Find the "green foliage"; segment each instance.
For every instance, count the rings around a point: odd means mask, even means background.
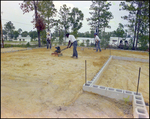
[[[73,31],[69,34],[74,35],[75,39],[76,38],[78,37],[77,30],[75,30]]]
[[[38,36],[37,31],[31,31],[30,30],[29,35],[31,38],[32,39],[36,39]]]
[[[107,41],[105,39],[101,39],[101,40],[100,44],[102,48],[106,48],[107,44]]]
[[[116,37],[120,37],[123,38],[125,33],[124,28],[123,30],[124,27],[120,22],[119,25],[116,31],[114,31],[114,33]]]
[[[95,47],[95,44],[93,43],[90,44],[91,47]]]
[[[59,20],[58,21],[61,26],[62,26],[65,31],[65,35],[68,30],[70,26],[70,18],[69,20],[70,14],[69,16],[70,10],[72,8],[69,7],[68,9],[65,3],[62,7],[61,5],[58,15],[59,13]]]
[[[46,30],[44,30],[40,32],[41,37],[42,41],[43,45],[44,44],[48,43],[46,41]]]
[[[13,47],[24,47],[22,48],[33,47],[31,48],[37,47],[37,45],[33,45],[27,44],[29,45],[25,44],[27,45],[23,44],[15,45],[8,44],[4,44],[5,49],[6,48]]]
[[[129,14],[121,17],[126,20],[127,20],[129,24],[125,25],[129,27],[130,32],[134,33],[134,39],[135,41],[135,37],[137,41],[136,42],[136,46],[137,48],[137,43],[139,39],[142,42],[140,39],[140,37],[144,37],[144,36],[149,35],[149,1],[125,1],[127,2],[122,2],[121,1],[120,6],[123,8],[119,10],[124,10],[129,11]],[[134,42],[133,43],[133,49],[134,47]],[[141,34],[142,36],[140,36]]]
[[[81,43],[80,46],[85,46],[84,43]]]
[[[22,34],[22,37],[27,37],[28,34],[30,34],[26,31],[22,32],[21,36]]]
[[[20,4],[20,7],[23,12],[23,14],[28,13],[29,13],[29,12],[34,10],[35,12],[35,19],[33,19],[32,23],[36,24],[35,25],[36,30],[37,28],[38,34],[38,39],[39,37],[38,41],[39,47],[41,46],[40,35],[40,30],[41,32],[44,28],[45,30],[45,24],[43,18],[41,13],[40,15],[40,11],[37,10],[39,10],[38,1],[24,1],[24,2]]]
[[[63,35],[60,35],[59,38],[59,44],[61,45],[63,42]]]
[[[112,13],[108,11],[110,9],[111,3],[106,1],[92,1],[92,5],[90,6],[90,10],[94,11],[93,12],[89,12],[92,16],[91,18],[87,18],[87,21],[89,21],[89,25],[91,26],[91,30],[93,30],[97,29],[97,33],[99,34],[102,30],[104,28],[110,28],[110,26],[108,24],[109,22],[113,17]]]
[[[58,43],[56,42],[54,44],[56,47]]]
[[[29,41],[26,45],[28,48],[30,45]]]
[[[4,48],[12,47],[11,46],[11,44],[5,44],[4,42]]]
[[[19,32],[18,31],[14,31],[13,33],[14,35],[14,37],[16,40],[19,34]]]
[[[55,41],[56,37],[52,37],[51,42],[53,43]]]
[[[19,35],[20,34],[22,33],[22,29],[20,27],[18,30]]]
[[[86,42],[88,48],[89,46],[89,40],[87,38]]]
[[[56,10],[54,3],[53,5],[53,1],[39,1],[38,5],[38,9],[42,15],[44,19],[45,24],[46,22],[46,27],[48,30],[52,28],[53,28],[53,25],[54,27],[57,23],[57,20],[52,19],[55,17],[56,17],[57,9]]]
[[[79,11],[79,9],[74,7],[69,15],[70,15],[70,18],[69,18],[72,28],[71,28],[75,37],[77,37],[77,32],[82,26],[82,22],[79,21],[83,21],[84,15],[80,9]]]
[[[2,33],[3,31],[3,35],[7,35],[6,29],[5,31],[3,28]]]
[[[63,42],[63,45],[68,45],[68,43],[67,42]]]
[[[9,37],[9,38],[13,38],[13,32],[15,28],[12,22],[10,21],[5,24],[4,25],[4,29],[7,33]]]

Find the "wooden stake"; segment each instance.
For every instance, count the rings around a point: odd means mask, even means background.
[[[138,80],[137,89],[137,93],[135,94],[138,94],[138,89],[139,85],[140,75],[141,67],[139,67],[139,73]]]
[[[85,62],[85,85],[87,81],[87,70],[86,63],[86,59]]]

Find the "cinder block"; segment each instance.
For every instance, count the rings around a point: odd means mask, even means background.
[[[99,86],[99,90],[100,90],[98,93],[99,95],[106,96],[106,90],[107,88],[103,86]]]
[[[148,118],[149,118],[149,116],[146,109],[141,107],[137,107],[133,109],[134,111],[133,115],[134,113],[134,118],[145,118],[143,117]]]
[[[106,87],[103,86],[93,85],[91,87],[91,92],[97,94],[104,96],[106,96]]]
[[[84,84],[83,86],[83,90],[86,91],[91,92],[91,84]]]
[[[117,100],[123,100],[123,90],[119,89],[115,89],[116,93],[115,98]]]
[[[132,100],[133,109],[135,109],[137,107],[141,107],[146,109],[144,99],[142,95],[141,96],[137,95],[133,95],[133,102]]]
[[[99,88],[98,87],[100,86],[96,85],[92,85],[91,88],[91,92],[94,93],[98,94]]]
[[[93,82],[95,80],[95,76],[92,80]]]
[[[106,91],[106,95],[107,97],[115,99],[116,95],[116,92],[114,88],[107,87]]]
[[[143,94],[134,92],[132,93],[135,95],[141,96]]]
[[[124,90],[123,93],[123,100],[127,102],[132,102],[133,100],[133,95],[134,95],[132,91],[130,91]]]
[[[87,81],[88,84],[92,84],[92,81]]]
[[[133,101],[133,105],[134,109],[136,107],[143,107],[144,109],[145,105],[145,104],[143,100],[135,100]]]
[[[94,85],[100,77],[104,70],[105,71],[106,70],[108,65],[110,62],[112,58],[112,56],[110,56],[110,57],[100,70],[96,75],[95,79],[93,83]]]

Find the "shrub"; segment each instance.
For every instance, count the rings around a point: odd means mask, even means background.
[[[81,43],[80,46],[85,46],[84,43]]]
[[[29,41],[26,45],[28,48],[30,45]]]

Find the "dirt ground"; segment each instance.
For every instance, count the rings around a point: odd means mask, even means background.
[[[100,85],[108,87],[116,88],[120,89],[133,91],[135,92],[137,91],[137,87],[139,71],[139,67],[141,67],[140,79],[138,92],[141,92],[144,98],[144,101],[149,104],[149,63],[136,62],[130,61],[116,60],[112,60],[109,65],[107,69],[102,75],[96,83],[98,85]]]
[[[12,47],[10,48],[1,48],[1,52],[13,51],[26,49],[28,48],[20,48],[16,47]]]
[[[85,60],[87,60],[87,79],[91,80],[101,68],[108,59],[110,54],[110,50],[102,50],[102,52],[96,52],[92,49],[84,48],[84,52],[79,46],[78,49],[78,59],[71,58],[72,52],[72,48],[62,51],[63,56],[59,57],[53,56],[50,54],[55,51],[54,47],[50,50],[45,48],[28,50],[9,53],[5,53],[1,54],[1,117],[64,117],[105,117],[109,118],[114,117],[126,117],[133,118],[132,106],[123,102],[117,102],[114,100],[98,95],[85,92],[82,89],[82,87],[85,82]],[[123,51],[115,51],[111,51],[111,55],[121,56],[132,57],[149,58],[149,53],[143,53]],[[65,48],[62,45],[61,48]]]

